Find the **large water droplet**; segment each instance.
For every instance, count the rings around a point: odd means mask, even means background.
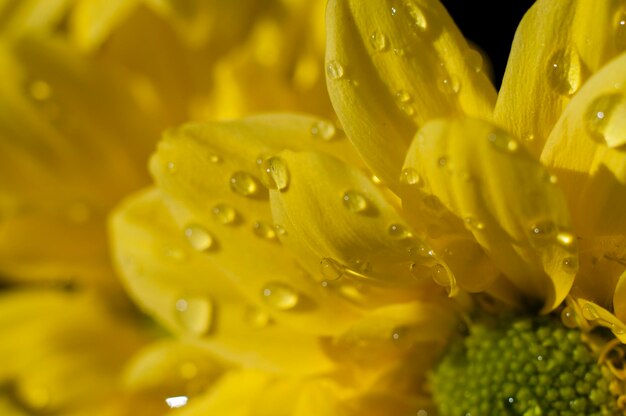
[[[35,80],[30,84],[29,89],[30,94],[33,99],[39,101],[44,101],[49,99],[52,95],[52,89],[50,85],[46,82],[42,80]]]
[[[271,282],[265,286],[262,292],[263,299],[272,307],[279,310],[288,310],[294,308],[297,304],[299,300],[299,295],[295,290],[286,284],[279,282]]]
[[[335,126],[331,123],[327,121],[322,120],[318,120],[312,124],[310,131],[313,138],[325,140],[325,141],[332,140],[336,135],[336,130]]]
[[[326,70],[327,74],[330,80],[337,80],[342,78],[344,75],[344,70],[343,66],[337,61],[335,60],[331,60],[327,63]]]
[[[388,45],[386,36],[378,31],[374,31],[370,36],[370,43],[375,50],[378,51],[382,51],[386,50]]]
[[[435,283],[439,285],[444,287],[448,287],[452,286],[453,282],[452,277],[446,267],[439,263],[434,264],[430,269],[431,277]]]
[[[411,19],[412,28],[416,29],[416,33],[420,34],[426,32],[428,29],[428,22],[426,17],[424,13],[418,6],[411,2],[408,1],[404,2],[404,6]]]
[[[213,306],[211,301],[206,297],[191,296],[178,299],[175,303],[175,312],[176,318],[180,325],[187,331],[195,335],[204,335],[209,331],[212,323],[213,313]]]
[[[403,239],[410,238],[414,235],[413,234],[407,227],[401,224],[396,224],[396,223],[389,225],[389,226],[387,231],[390,236],[395,239]]]
[[[601,95],[592,101],[585,113],[585,123],[587,130],[592,138],[596,141],[604,143],[610,147],[617,147],[626,144],[626,137],[623,133],[626,129],[626,101],[621,93],[613,93]]]
[[[490,144],[496,149],[503,152],[512,153],[517,151],[519,147],[519,142],[506,133],[498,130],[499,131],[493,131],[488,134],[487,138]]]
[[[574,309],[568,306],[566,306],[561,312],[561,320],[564,326],[568,327],[569,328],[574,328],[578,327],[577,319],[576,317],[576,313]]]
[[[574,234],[564,231],[560,231],[562,232],[557,233],[556,238],[557,243],[562,247],[569,251],[576,251],[576,238]]]
[[[204,251],[208,250],[212,247],[214,242],[213,238],[209,232],[202,226],[198,224],[190,224],[185,227],[184,232],[185,236],[193,248],[198,251]]]
[[[479,52],[472,48],[468,48],[465,52],[464,57],[466,62],[469,67],[477,73],[481,72],[483,67],[483,60],[482,56]]]
[[[247,197],[256,195],[259,191],[259,185],[256,179],[251,175],[247,173],[242,171],[238,171],[233,174],[230,179],[230,185],[232,190],[238,194]]]
[[[529,237],[532,245],[542,247],[553,243],[556,232],[556,227],[554,223],[550,220],[540,220],[532,223],[529,227]]]
[[[217,204],[212,208],[211,212],[214,219],[219,223],[225,225],[230,225],[234,223],[237,218],[237,214],[236,210],[227,204]]]
[[[261,238],[269,240],[272,240],[276,238],[276,235],[274,227],[267,223],[262,221],[258,221],[253,224],[253,230],[256,235]]]
[[[571,95],[577,91],[582,82],[582,65],[578,54],[575,49],[567,47],[558,50],[553,53],[548,62],[547,73],[548,82],[551,88],[560,95]]]
[[[332,281],[337,280],[341,278],[345,271],[345,267],[341,264],[335,260],[331,258],[322,258],[320,262],[320,270],[326,282],[327,281]]]
[[[368,207],[368,202],[365,196],[358,192],[353,190],[349,190],[344,193],[342,197],[342,200],[345,207],[352,212],[359,213],[366,211]]]
[[[406,168],[402,170],[400,177],[400,182],[407,185],[417,185],[421,184],[420,176],[416,170],[412,168]]]
[[[290,176],[287,166],[283,159],[279,157],[271,157],[264,160],[259,166],[262,176],[263,182],[268,188],[282,190],[286,189],[289,184]]]

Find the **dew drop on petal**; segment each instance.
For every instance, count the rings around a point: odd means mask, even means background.
[[[575,257],[567,257],[563,259],[561,264],[562,268],[565,272],[569,274],[573,274],[577,273],[579,265],[578,259]]]
[[[405,1],[404,4],[405,8],[411,19],[412,27],[416,29],[418,33],[425,33],[428,29],[428,22],[424,13],[417,5],[409,1]]]
[[[616,20],[615,29],[615,44],[618,50],[622,51],[626,50],[626,12],[624,12],[619,14]]]
[[[460,90],[460,83],[457,78],[449,74],[441,77],[438,82],[438,86],[441,92],[445,94],[457,94]]]
[[[407,116],[411,116],[415,115],[415,109],[413,105],[407,104],[402,104],[401,106],[400,104],[400,108]]]
[[[375,50],[378,51],[383,51],[387,49],[388,44],[386,36],[384,34],[377,31],[375,31],[371,33],[370,38],[370,43]]]
[[[178,322],[186,331],[195,335],[202,335],[207,333],[210,329],[213,317],[213,305],[210,299],[206,297],[191,296],[189,297],[182,297],[175,302],[175,314]]]
[[[561,320],[564,326],[568,327],[569,328],[576,328],[578,325],[576,317],[576,313],[574,309],[568,306],[566,306],[561,312]]]
[[[517,151],[519,147],[519,142],[506,133],[502,131],[493,131],[488,134],[487,138],[490,144],[496,149],[503,152],[512,153]]]
[[[332,281],[337,280],[341,278],[345,271],[345,267],[337,261],[331,258],[326,257],[320,260],[320,270],[322,275],[326,281]]]
[[[626,143],[626,137],[623,133],[626,128],[626,100],[621,93],[613,93],[601,95],[592,101],[585,113],[585,124],[588,132],[593,140],[607,145],[612,148],[621,146]]]
[[[550,220],[539,220],[531,223],[528,230],[530,240],[532,245],[536,246],[541,247],[551,244],[554,240],[556,232],[556,227],[554,223]]]
[[[345,207],[352,212],[359,213],[366,211],[368,207],[368,202],[366,198],[362,194],[354,190],[350,190],[343,193],[342,200]]]
[[[572,251],[576,251],[576,239],[575,235],[569,232],[562,231],[556,234],[556,239],[557,243],[561,246],[567,250]]]
[[[208,160],[212,163],[216,164],[221,162],[221,159],[219,155],[213,153],[208,156]]]
[[[275,224],[274,226],[275,234],[279,236],[285,236],[288,234],[287,231],[283,226],[279,224]]]
[[[288,310],[293,308],[298,304],[299,296],[295,290],[286,284],[279,282],[271,282],[264,287],[262,293],[263,299],[272,307],[279,310]]]
[[[272,240],[276,238],[276,233],[274,228],[269,224],[262,221],[258,221],[253,224],[253,231],[255,235],[263,239]]]
[[[583,306],[582,310],[584,318],[588,320],[595,320],[599,318],[600,317],[597,311],[594,306],[590,304],[587,304]]]
[[[434,282],[440,286],[446,287],[450,287],[452,284],[452,279],[447,269],[441,263],[437,263],[430,268],[431,277]]]
[[[287,166],[283,159],[279,157],[269,157],[262,162],[259,166],[264,185],[271,189],[275,189],[282,190],[286,189],[289,184],[290,176]]]
[[[395,95],[396,99],[399,103],[406,103],[411,101],[412,99],[411,95],[405,90],[398,90]]]
[[[579,55],[573,48],[568,47],[557,50],[553,53],[548,62],[547,71],[547,77],[550,87],[559,94],[569,96],[576,92],[582,83],[582,66]]]
[[[176,163],[172,161],[168,161],[165,165],[165,168],[166,172],[173,175],[174,174],[178,171],[178,167]]]
[[[231,225],[236,221],[237,217],[237,213],[235,209],[229,205],[220,203],[214,206],[211,211],[213,218],[219,223],[223,225]]]
[[[437,160],[437,164],[441,167],[445,167],[447,163],[447,158],[445,157],[441,157]]]
[[[421,180],[419,175],[417,171],[415,169],[411,168],[406,168],[401,171],[400,180],[400,182],[407,185],[417,185],[421,184]]]
[[[267,326],[271,322],[271,318],[267,312],[260,308],[256,307],[251,307],[246,311],[246,315],[245,317],[247,322],[252,326],[258,328],[262,328]]]
[[[328,77],[332,80],[336,80],[341,79],[344,75],[344,69],[343,67],[338,61],[334,60],[329,60],[326,66],[326,70]]]
[[[414,235],[413,234],[407,227],[401,224],[396,224],[396,223],[389,225],[389,226],[387,231],[390,236],[395,239],[403,239],[410,238]]]
[[[236,193],[243,196],[252,196],[256,195],[259,191],[259,185],[256,179],[251,175],[247,173],[242,171],[238,171],[233,174],[230,179],[230,185],[232,190]]]
[[[195,250],[200,251],[205,251],[209,249],[213,246],[214,240],[210,233],[202,226],[198,224],[188,224],[184,229],[184,234],[190,244]]]
[[[313,138],[317,139],[321,139],[326,141],[331,140],[336,136],[336,130],[335,126],[331,123],[327,121],[322,120],[318,120],[312,124],[310,131]]]
[[[463,219],[467,227],[471,230],[479,231],[484,229],[485,227],[484,223],[472,216],[467,216]]]
[[[478,73],[482,71],[483,67],[483,58],[481,54],[477,50],[470,48],[465,51],[464,57],[467,64],[474,72]]]
[[[377,175],[373,174],[371,175],[371,179],[373,183],[378,185],[382,184],[382,181]]]

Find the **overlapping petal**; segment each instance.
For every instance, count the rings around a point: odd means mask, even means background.
[[[436,196],[440,210],[448,209],[464,222],[498,267],[521,293],[545,300],[545,310],[555,309],[568,293],[576,272],[578,260],[574,238],[564,197],[546,170],[525,151],[517,140],[492,124],[481,120],[467,118],[434,121],[424,126],[416,136],[405,162],[405,168],[413,170],[419,179],[412,188],[427,201]],[[464,276],[457,276],[461,283]]]
[[[372,1],[334,0],[329,2],[327,9],[327,34],[326,67],[329,91],[335,110],[349,137],[369,165],[384,182],[394,190],[398,188],[401,165],[412,138],[418,128],[432,118],[464,114],[489,118],[495,98],[495,91],[481,68],[480,54],[471,50],[439,1],[409,0],[382,0]]]
[[[601,69],[603,65],[625,50],[626,44],[623,27],[626,9],[622,3],[617,1],[569,0],[538,0],[524,17],[518,28],[513,44],[494,114],[495,120],[521,139],[534,155],[539,155],[554,125],[572,97],[593,73]]]

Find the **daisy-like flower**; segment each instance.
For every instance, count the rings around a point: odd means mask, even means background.
[[[498,95],[482,70],[481,55],[469,47],[440,3],[427,0],[331,0],[327,7],[326,72],[329,92],[342,128],[314,117],[290,115],[257,116],[231,122],[186,125],[166,132],[149,164],[155,185],[126,200],[111,218],[112,247],[125,285],[138,305],[166,328],[233,366],[213,389],[190,399],[184,414],[400,414],[483,415],[621,414],[625,400],[622,341],[626,340],[624,323],[623,192],[624,94],[624,5],[583,1],[538,1],[524,18],[516,35],[503,85]]]

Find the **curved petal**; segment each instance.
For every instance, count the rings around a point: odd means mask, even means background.
[[[581,311],[584,318],[590,323],[610,329],[613,333],[622,343],[626,343],[626,325],[617,317],[615,315],[599,305],[596,304],[583,298],[576,298],[575,300]]]
[[[517,137],[522,138],[524,143],[534,155],[539,155],[549,134],[564,108],[590,75],[597,71],[607,62],[626,49],[623,25],[626,9],[622,3],[614,1],[572,0],[538,0],[524,17],[516,33],[494,114],[495,120],[506,128]]]
[[[415,181],[414,192],[437,197],[442,205],[463,220],[478,242],[482,245],[498,267],[522,293],[543,299],[545,310],[552,310],[564,299],[570,288],[576,272],[578,258],[565,200],[559,188],[553,184],[547,171],[524,150],[518,141],[490,123],[474,118],[434,121],[424,126],[416,136],[405,162],[405,169],[413,169],[420,181]]]
[[[581,254],[581,272],[576,281],[581,296],[610,308],[617,279],[626,267],[626,214],[623,209],[626,203],[626,122],[626,54],[622,54],[594,75],[571,101],[551,133],[541,156],[542,162],[554,171],[567,198],[574,226],[578,235]]]
[[[424,285],[430,283],[430,278],[423,282],[412,273],[412,267],[422,258],[418,266],[435,266],[434,259],[429,255],[424,243],[386,200],[378,188],[361,172],[332,157],[320,153],[284,151],[279,155],[290,175],[289,189],[270,191],[273,219],[286,230],[280,236],[281,241],[300,259],[311,275],[324,286],[341,292],[344,284],[360,283],[365,290],[387,290],[387,296],[376,293],[378,300],[384,302],[394,298],[407,300],[419,295],[415,292],[421,290],[429,292]],[[418,248],[423,248],[424,253],[418,253]]]
[[[283,274],[284,255],[278,250],[267,261],[273,261],[275,279],[283,278],[289,284],[299,289],[300,305],[287,293],[277,307],[263,301],[264,293],[262,286],[239,294],[237,289],[244,286],[236,278],[253,286],[255,282],[249,275],[263,272],[267,267],[263,262],[264,244],[277,245],[263,241],[254,241],[237,233],[229,240],[223,238],[217,226],[208,235],[208,227],[196,225],[191,236],[177,223],[165,204],[163,194],[158,190],[148,190],[127,201],[113,216],[111,222],[113,253],[122,278],[130,294],[144,310],[173,332],[222,358],[242,366],[271,372],[304,373],[328,371],[333,366],[322,350],[318,337],[305,332],[323,333],[329,331],[328,318],[321,314],[316,304],[306,304],[304,296],[312,296],[298,281],[297,273]],[[234,245],[239,236],[240,247],[249,246],[250,256],[258,255],[256,269],[248,263],[236,271],[241,275],[224,268],[215,257],[229,244]],[[292,329],[280,321],[303,322],[302,329]],[[343,319],[341,305],[332,305],[337,307],[337,320]],[[238,256],[242,264],[245,257]]]
[[[331,0],[327,7],[327,42],[326,59],[327,81],[332,103],[346,132],[368,164],[384,182],[394,190],[398,188],[400,169],[411,140],[420,125],[433,118],[457,114],[466,114],[489,118],[495,101],[495,91],[488,78],[481,70],[480,56],[476,51],[472,51],[439,1],[415,0],[398,1],[394,0]]]
[[[87,51],[92,50],[101,45],[113,29],[133,11],[140,4],[139,0],[80,0],[77,3],[71,15],[70,22],[70,28],[72,36],[77,45],[82,49]]]

